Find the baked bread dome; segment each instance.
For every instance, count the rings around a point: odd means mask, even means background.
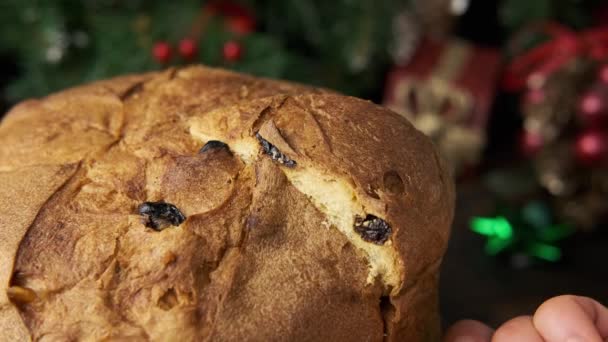
[[[19,104],[7,114],[0,126],[0,340],[81,341],[236,341],[317,340],[340,341],[423,341],[439,339],[437,292],[438,268],[447,243],[453,213],[454,191],[450,175],[432,143],[400,116],[371,102],[294,84],[251,77],[218,69],[191,67],[101,81]]]

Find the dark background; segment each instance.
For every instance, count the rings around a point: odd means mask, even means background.
[[[601,226],[594,234],[578,234],[563,244],[564,261],[554,264],[542,264],[523,269],[513,268],[508,260],[491,258],[483,252],[484,239],[468,230],[468,221],[472,215],[492,215],[491,194],[476,180],[459,182],[456,214],[450,244],[442,266],[440,285],[441,309],[444,326],[457,320],[468,318],[481,320],[495,326],[517,315],[532,314],[541,302],[553,296],[569,293],[593,297],[604,304],[608,304],[608,267],[604,264],[608,259],[608,231]],[[514,158],[513,141],[521,122],[518,116],[512,114],[517,103],[511,95],[499,92],[493,106],[488,129],[488,143],[479,172],[506,164]],[[498,47],[504,44],[507,34],[501,30],[498,19],[496,1],[475,0],[471,2],[471,7],[458,23],[457,34],[482,45]]]

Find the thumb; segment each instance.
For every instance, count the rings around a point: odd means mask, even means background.
[[[538,308],[533,318],[533,322],[536,329],[546,341],[591,342],[601,342],[608,338],[608,309],[596,301],[590,298],[570,295],[564,295],[549,299]]]

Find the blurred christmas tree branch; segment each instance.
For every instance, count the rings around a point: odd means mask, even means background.
[[[286,1],[254,0],[239,2],[186,0],[181,2],[130,0],[5,0],[0,5],[0,52],[13,56],[19,69],[19,77],[4,90],[4,95],[11,103],[29,97],[38,97],[69,86],[126,73],[132,73],[189,63],[199,63],[224,67],[257,75],[298,81],[332,88],[354,95],[362,96],[377,89],[387,68],[392,64],[387,49],[392,37],[390,22],[407,3],[398,0],[362,1],[339,0],[330,2],[317,0],[312,1],[290,0]],[[184,39],[190,39],[188,50],[175,51]],[[225,45],[232,41],[233,50],[227,52]]]

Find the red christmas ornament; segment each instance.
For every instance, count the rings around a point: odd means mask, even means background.
[[[529,90],[525,93],[524,100],[524,105],[537,105],[543,102],[544,101],[546,96],[543,88],[534,88]]]
[[[607,84],[608,84],[608,64],[605,64],[600,67],[598,71],[598,78],[602,83]]]
[[[153,56],[157,62],[161,63],[163,64],[168,62],[171,58],[172,53],[172,49],[170,45],[166,42],[162,41],[159,41],[154,44],[152,52]]]
[[[179,43],[178,49],[181,56],[183,58],[187,60],[191,60],[192,59],[196,56],[197,52],[197,43],[191,38],[183,38]]]
[[[228,17],[225,22],[228,29],[232,32],[241,35],[245,35],[250,33],[255,30],[255,20],[251,16],[245,15],[236,16]]]
[[[576,157],[582,162],[586,164],[596,164],[605,160],[608,155],[608,135],[604,132],[594,130],[590,130],[579,135],[576,140],[575,147]]]
[[[226,42],[223,47],[223,59],[229,62],[233,62],[239,60],[242,56],[243,52],[243,48],[241,44],[239,42],[231,40]]]
[[[608,95],[598,89],[592,89],[581,96],[578,106],[577,114],[583,123],[591,125],[596,125],[608,120],[608,104],[606,103],[608,100]]]
[[[520,138],[520,146],[521,150],[526,157],[531,157],[537,153],[542,149],[544,142],[543,137],[538,133],[528,131],[524,130]]]

